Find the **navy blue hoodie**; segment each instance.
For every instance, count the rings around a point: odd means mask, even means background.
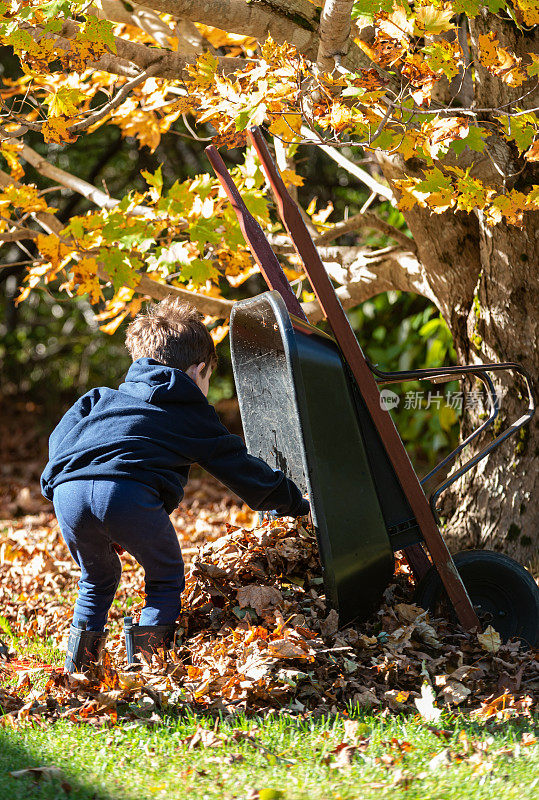
[[[124,382],[117,390],[105,387],[93,389],[80,398],[68,411],[51,434],[49,442],[49,461],[41,477],[42,493],[51,501],[55,487],[66,481],[77,479],[129,479],[139,481],[157,490],[168,514],[181,502],[191,463],[198,463],[238,495],[254,510],[275,510],[284,515],[297,516],[308,513],[309,507],[294,483],[259,459],[248,454],[242,439],[232,434],[221,424],[215,411],[194,381],[183,371],[163,365],[153,359],[140,358],[131,365]]]

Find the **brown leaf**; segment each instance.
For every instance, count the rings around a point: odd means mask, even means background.
[[[259,616],[263,616],[267,612],[283,605],[283,598],[281,592],[271,586],[266,586],[255,584],[249,584],[240,588],[237,592],[237,598],[240,608],[250,607],[254,609]]]
[[[329,638],[333,636],[337,633],[339,626],[339,617],[337,612],[335,609],[331,609],[328,615],[325,620],[321,620],[320,624],[320,628],[323,638]]]
[[[62,777],[63,773],[61,769],[51,766],[45,766],[41,767],[37,767],[27,768],[15,771],[9,773],[10,776],[17,779],[22,777],[29,776],[33,778],[34,782],[38,782],[43,778],[49,778]]]

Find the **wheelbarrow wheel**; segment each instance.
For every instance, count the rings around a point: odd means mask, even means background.
[[[462,551],[454,556],[454,562],[467,590],[483,628],[490,624],[497,631],[504,642],[513,637],[518,637],[534,647],[539,643],[539,588],[529,572],[515,560],[503,554],[490,551]],[[436,616],[455,616],[437,571],[433,565],[416,587],[415,602]]]

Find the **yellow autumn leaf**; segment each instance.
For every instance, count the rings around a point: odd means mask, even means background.
[[[414,28],[414,20],[408,18],[404,6],[394,6],[393,11],[382,18],[378,21],[378,28],[386,34],[389,38],[394,39],[400,42],[407,43],[412,35]]]
[[[32,213],[41,211],[55,214],[58,210],[48,206],[44,197],[40,197],[36,186],[32,184],[27,185],[23,184],[18,186],[14,184],[5,188],[0,194],[0,211],[9,213],[10,206],[21,210],[26,213]]]
[[[281,172],[281,176],[286,186],[304,186],[304,179],[300,176],[293,170],[286,169]]]
[[[56,92],[45,98],[45,102],[49,105],[49,117],[72,117],[78,112],[78,106],[81,102],[86,97],[85,93],[76,88],[60,87]]]
[[[71,248],[60,241],[59,237],[54,234],[39,234],[35,240],[37,247],[44,259],[48,261],[56,271],[64,266],[70,258],[72,252]]]
[[[527,73],[521,66],[521,59],[501,46],[493,31],[486,34],[480,34],[478,38],[479,50],[479,57],[482,64],[490,73],[495,75],[508,85],[518,87],[528,79]]]
[[[455,25],[450,23],[450,19],[454,16],[454,11],[452,8],[445,10],[429,5],[427,6],[421,6],[416,13],[415,25],[417,34],[427,33],[436,35],[454,29]]]
[[[269,132],[277,136],[287,142],[292,142],[297,141],[300,137],[301,124],[302,122],[300,114],[283,114],[273,121],[269,127]]]
[[[83,257],[78,261],[74,270],[73,279],[73,283],[76,288],[76,294],[81,295],[88,294],[90,303],[94,304],[103,298],[102,292],[97,272],[97,263],[96,259],[89,257]]]
[[[16,180],[24,176],[24,170],[18,159],[17,155],[22,147],[22,142],[20,142],[15,139],[6,139],[0,141],[0,152],[6,161],[12,177]]]
[[[530,27],[539,25],[539,4],[538,0],[515,0],[516,10],[521,12],[522,18],[525,24]]]

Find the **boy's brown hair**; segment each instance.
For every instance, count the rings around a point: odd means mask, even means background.
[[[210,334],[202,320],[202,315],[191,305],[169,294],[167,298],[149,308],[146,314],[138,314],[128,327],[126,337],[126,346],[133,360],[143,357],[151,358],[165,365],[186,371],[191,365],[206,364],[203,376],[218,363],[214,344]]]

